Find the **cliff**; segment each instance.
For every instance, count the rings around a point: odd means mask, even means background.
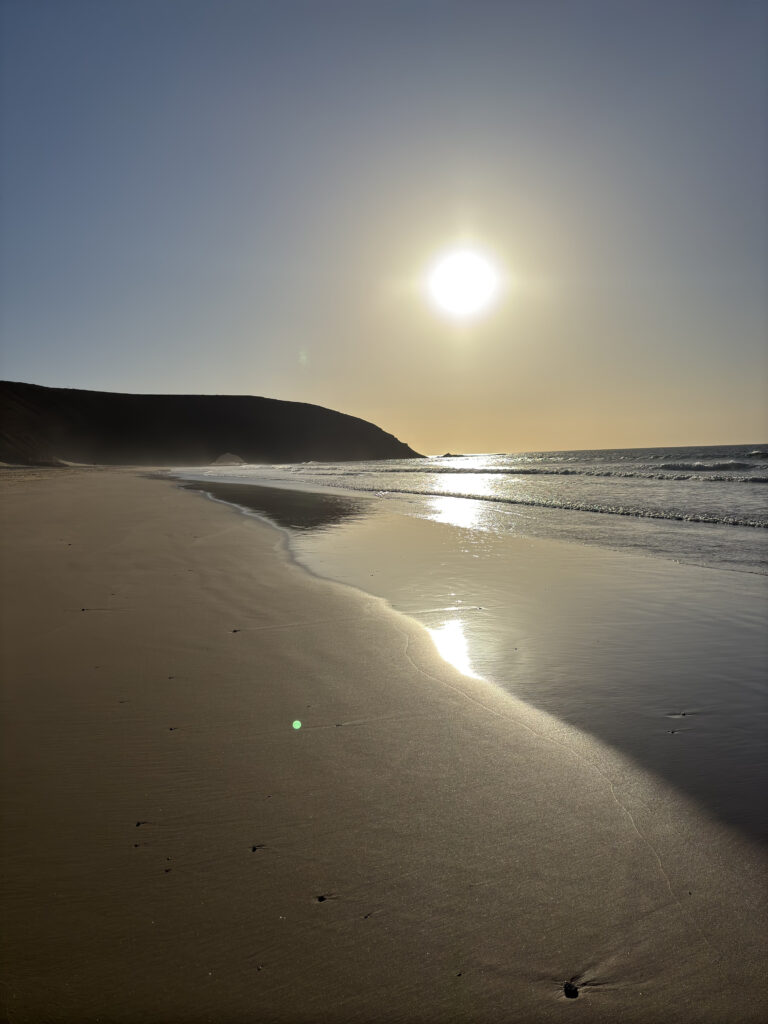
[[[318,406],[251,396],[137,395],[42,387],[30,384],[0,381],[0,462],[19,464],[54,464],[61,461],[113,465],[198,465],[211,463],[224,453],[235,453],[247,462],[342,461],[417,457],[418,453],[370,422]]]

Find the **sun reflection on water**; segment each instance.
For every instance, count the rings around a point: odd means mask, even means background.
[[[490,475],[473,472],[474,473],[448,473],[437,475],[431,482],[432,489],[436,491],[444,491],[458,498],[465,494],[468,498],[489,496],[494,494],[499,481]]]
[[[477,526],[481,510],[478,502],[468,499],[453,497],[435,497],[430,500],[430,518],[434,521],[469,529]]]
[[[482,678],[474,672],[471,665],[467,640],[464,634],[463,623],[459,618],[448,621],[438,628],[432,628],[428,630],[440,656],[464,675],[477,679]]]

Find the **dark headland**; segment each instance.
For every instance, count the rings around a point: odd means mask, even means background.
[[[0,462],[30,465],[53,465],[64,462],[113,465],[199,465],[209,463],[230,452],[246,462],[344,461],[417,457],[418,453],[377,426],[362,419],[314,405],[250,396],[164,395],[139,395],[44,387],[25,383],[0,381]]]

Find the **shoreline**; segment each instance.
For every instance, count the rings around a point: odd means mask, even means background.
[[[704,820],[693,806],[592,739],[483,682],[462,676],[439,658],[425,629],[373,598],[310,575],[286,556],[277,530],[163,481],[128,471],[50,471],[10,483],[3,502],[3,728],[2,853],[5,878],[4,991],[13,1021],[243,1021],[556,1021],[567,1007],[593,1021],[759,1021],[765,1016],[764,859],[737,835]],[[565,981],[577,985],[580,998],[566,1001]]]
[[[463,518],[454,511],[454,522],[405,514],[374,498],[241,484],[183,481],[180,485],[233,506],[284,531],[290,557],[309,572],[379,598],[428,629],[444,658],[466,674],[479,676],[537,708],[592,735],[701,804],[702,809],[766,847],[768,843],[768,766],[765,759],[765,675],[768,653],[764,624],[768,605],[768,580],[760,575],[677,562],[646,552],[611,549],[560,538],[546,539],[513,533],[503,536],[455,525]]]
[[[171,471],[174,476],[232,490],[244,484],[370,499],[391,511],[503,534],[517,533],[548,540],[556,539],[604,548],[649,554],[689,564],[768,575],[768,537],[761,483],[765,478],[743,479],[756,455],[719,446],[698,449],[692,463],[682,449],[668,449],[679,457],[674,464],[656,462],[660,452],[650,450],[581,452],[570,458],[566,453],[539,453],[528,456],[479,455],[415,463],[359,463],[350,471],[346,464],[277,466],[179,467]],[[732,466],[733,474],[718,472]]]

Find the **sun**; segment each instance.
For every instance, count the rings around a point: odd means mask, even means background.
[[[461,319],[477,316],[490,308],[498,296],[500,280],[498,270],[489,259],[479,252],[471,249],[458,249],[446,253],[439,257],[428,274],[427,289],[432,300],[439,310],[454,318]]]

